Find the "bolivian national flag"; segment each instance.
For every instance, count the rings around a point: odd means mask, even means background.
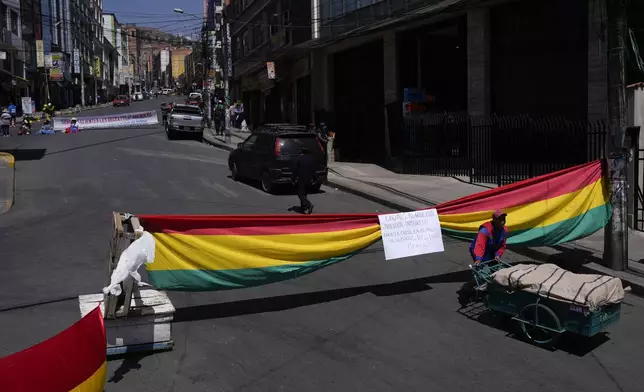
[[[102,392],[104,388],[107,367],[106,360],[106,338],[102,315],[98,307],[70,327],[57,335],[43,342],[22,351],[0,359],[0,392]]]
[[[150,280],[157,288],[165,290],[202,291],[250,287],[298,277],[346,259],[379,240],[381,235],[377,214],[344,214],[340,215],[222,215],[209,216],[175,215],[139,215],[143,227],[154,236],[156,245],[154,262],[146,265]],[[502,208],[508,213],[507,222],[510,234],[508,243],[535,246],[555,245],[588,236],[605,226],[611,213],[606,183],[601,160],[476,194],[436,206],[444,234],[463,239],[474,238],[480,225],[489,220],[495,209]]]
[[[473,239],[483,222],[489,221],[494,210],[501,207],[507,214],[507,224],[509,232],[508,244],[535,246],[552,246],[576,240],[592,234],[605,226],[611,215],[611,207],[609,203],[609,194],[603,162],[598,160],[593,162],[522,181],[455,200],[437,206],[442,229],[445,235],[466,239]]]
[[[380,229],[376,214],[361,215],[273,215],[255,216],[249,215],[179,216],[143,215],[139,217],[144,228],[155,237],[155,258],[153,263],[146,265],[149,278],[156,288],[168,290],[195,291],[217,290],[250,287],[293,278],[345,260],[380,239]]]

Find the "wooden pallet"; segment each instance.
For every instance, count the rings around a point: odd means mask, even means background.
[[[131,300],[128,316],[105,320],[105,324],[107,339],[107,356],[121,355],[134,352],[167,350],[173,347],[172,333],[172,324],[175,309],[166,293],[153,289],[148,288],[135,291]],[[105,305],[102,294],[79,295],[79,304],[81,317],[86,315],[98,306],[105,312]]]
[[[79,296],[79,306],[82,317],[99,305],[104,316],[107,336],[107,356],[120,355],[133,352],[166,350],[173,348],[173,341],[171,335],[171,324],[174,315],[175,309],[167,295],[163,292],[150,288],[139,289],[133,278],[129,277],[121,284],[122,292],[118,297],[108,294],[92,294]],[[105,286],[109,285],[112,273],[116,267],[123,251],[134,241],[139,237],[141,226],[137,217],[117,212],[113,212],[113,229],[105,278]]]

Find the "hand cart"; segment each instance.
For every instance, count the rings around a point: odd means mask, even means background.
[[[608,304],[591,310],[588,306],[546,297],[519,289],[503,286],[496,283],[493,278],[494,273],[511,265],[499,261],[491,260],[474,265],[470,265],[474,279],[477,298],[482,299],[486,307],[493,312],[504,315],[517,322],[525,338],[536,345],[551,347],[565,332],[588,337],[593,337],[619,320],[621,311],[621,303]]]

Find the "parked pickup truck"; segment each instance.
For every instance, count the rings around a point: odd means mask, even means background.
[[[203,113],[198,106],[190,105],[175,104],[170,111],[166,125],[166,132],[168,139],[172,140],[180,133],[188,134],[190,133],[197,136],[201,139],[202,138],[205,125]]]

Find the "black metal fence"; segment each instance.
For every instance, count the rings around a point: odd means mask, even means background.
[[[419,116],[402,118],[399,151],[400,163],[398,169],[403,173],[463,177],[474,183],[507,184],[587,162],[604,157],[608,125],[602,121],[573,120],[562,118],[537,118],[529,116],[471,116],[466,113],[435,113]]]
[[[644,188],[643,190],[644,182],[644,149],[637,149],[637,155],[633,163],[634,165],[634,194],[635,198],[634,205],[634,228],[637,230],[644,231]]]

